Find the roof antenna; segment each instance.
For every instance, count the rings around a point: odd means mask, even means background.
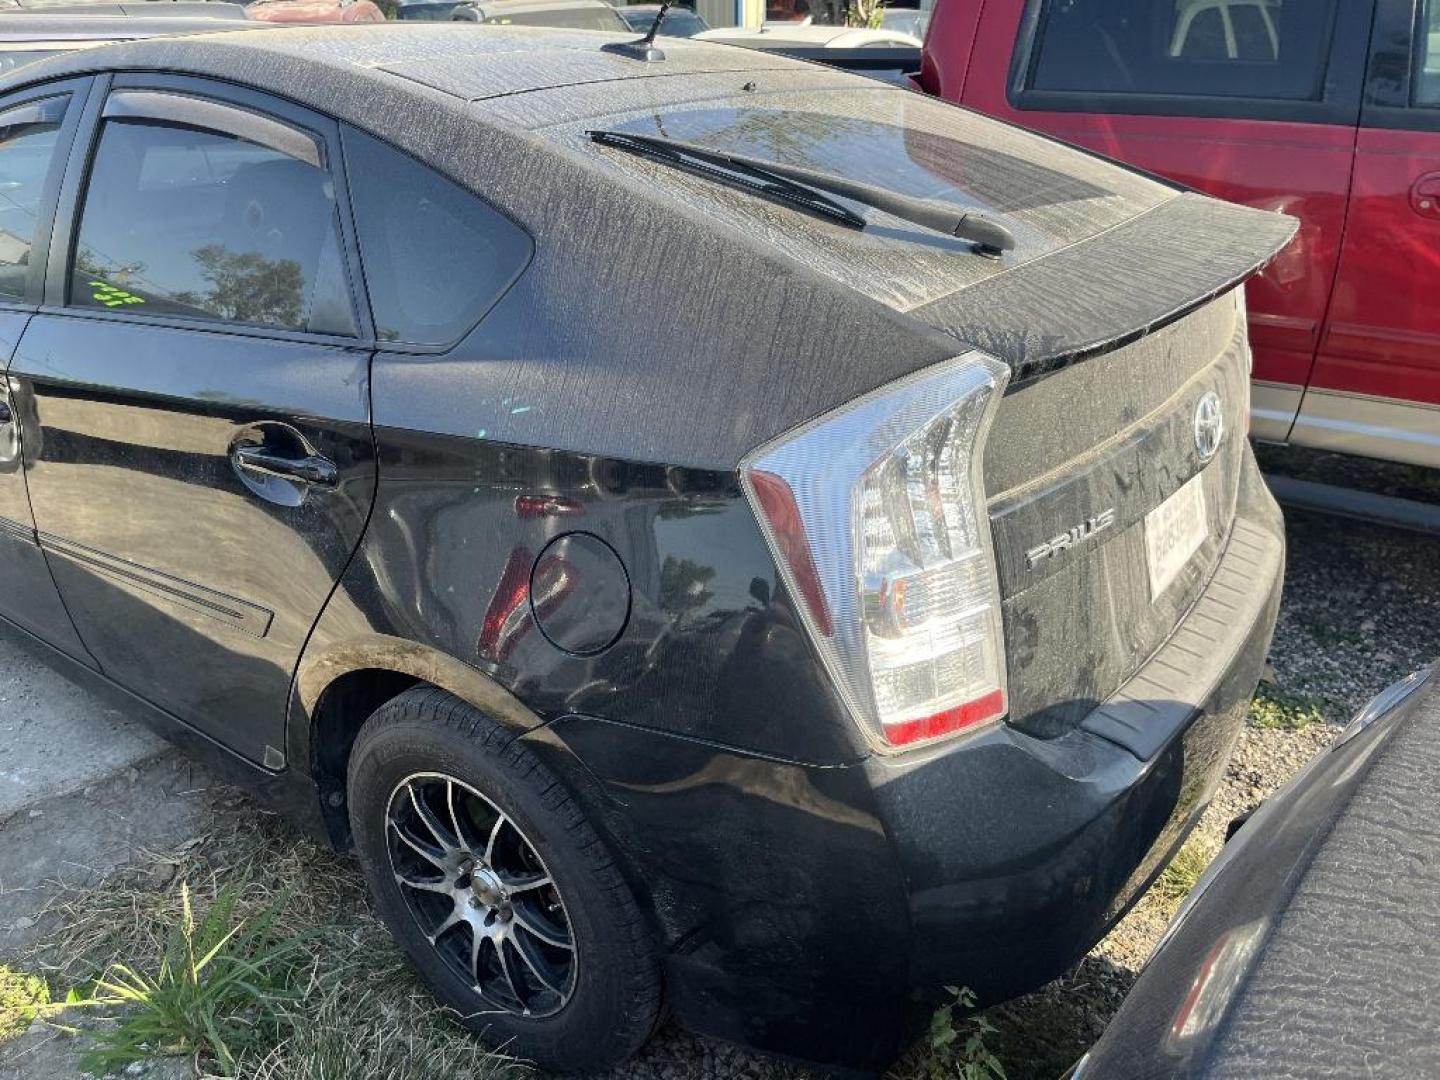
[[[654,44],[655,39],[661,28],[671,6],[669,0],[661,3],[656,16],[647,33],[641,38],[632,42],[615,43],[602,46],[602,51],[615,53],[646,62],[661,61],[666,60],[665,53]]]

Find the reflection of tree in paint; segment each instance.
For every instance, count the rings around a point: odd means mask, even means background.
[[[303,273],[300,263],[292,259],[269,260],[257,252],[233,253],[219,244],[208,244],[193,252],[192,256],[199,265],[201,276],[211,286],[203,293],[189,291],[173,294],[174,301],[203,309],[228,320],[250,323],[295,326],[301,325]]]
[[[667,557],[661,567],[660,580],[660,605],[667,611],[680,611],[701,607],[711,599],[713,593],[704,586],[715,577],[715,569],[690,560]]]

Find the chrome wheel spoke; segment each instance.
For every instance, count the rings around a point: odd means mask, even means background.
[[[391,818],[389,822],[390,827],[398,838],[412,851],[430,864],[443,872],[446,870],[445,852],[429,845],[410,836],[400,823]]]
[[[419,819],[443,850],[447,851],[454,850],[458,845],[458,840],[454,841],[447,835],[443,825],[417,793],[415,786],[411,784],[408,789],[411,803]]]
[[[573,945],[566,936],[559,932],[544,926],[517,908],[513,914],[514,925],[544,943],[553,947],[573,951]]]
[[[497,811],[496,821],[489,834],[483,858],[486,864],[493,865],[495,848],[502,830],[507,821],[506,817]]]
[[[458,903],[450,914],[435,931],[428,936],[432,946],[446,933],[466,921],[463,910]]]
[[[544,988],[557,995],[563,996],[562,987],[557,985],[555,977],[548,964],[531,941],[523,935],[517,934],[512,937],[511,942],[516,952],[534,977]]]
[[[514,876],[501,875],[501,879],[509,893],[513,895],[537,889],[552,884],[552,879],[546,874],[540,873],[526,875]]]
[[[401,886],[416,890],[430,892],[447,896],[453,896],[453,889],[448,879],[443,878],[433,881],[422,879],[416,879],[397,873],[395,875],[396,880]]]
[[[456,802],[456,789],[453,781],[446,780],[446,802],[451,825],[459,848],[463,850],[471,850],[472,846],[468,841],[462,828]]]
[[[529,1009],[519,992],[513,976],[512,968],[506,952],[504,939],[496,939],[495,946],[502,973],[511,996],[525,1014],[529,1014]]]

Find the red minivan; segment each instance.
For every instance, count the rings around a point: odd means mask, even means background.
[[[1296,241],[1249,288],[1250,321],[1254,359],[1253,432],[1261,438],[1440,467],[1440,0],[940,0],[931,20],[918,82],[923,90],[1105,154],[1232,201],[1288,212],[1303,222]]]

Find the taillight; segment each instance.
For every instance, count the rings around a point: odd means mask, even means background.
[[[876,749],[895,749],[982,727],[1001,719],[1007,711],[1004,650],[999,595],[983,489],[982,462],[986,433],[1009,376],[1008,367],[982,353],[972,352],[871,393],[784,436],[747,457],[740,468],[745,489],[807,629],[852,714]]]

